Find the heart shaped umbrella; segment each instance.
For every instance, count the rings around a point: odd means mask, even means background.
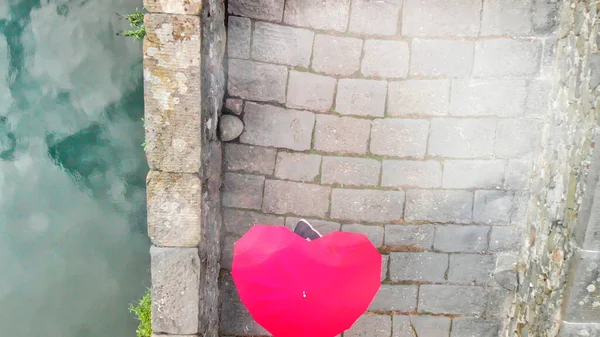
[[[310,242],[284,227],[256,225],[234,245],[234,254],[232,275],[241,299],[256,322],[276,337],[333,337],[350,328],[355,321],[365,312],[379,289],[381,268],[381,255],[365,235],[345,232],[333,232]]]

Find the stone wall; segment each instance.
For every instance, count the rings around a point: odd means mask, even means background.
[[[145,148],[150,168],[147,180],[148,218],[148,232],[153,244],[151,249],[152,301],[152,328],[156,335],[184,335],[217,336],[219,321],[219,293],[218,284],[221,224],[220,203],[221,169],[221,145],[216,136],[216,127],[223,98],[224,78],[221,64],[225,47],[224,10],[222,1],[176,0],[146,0],[144,4],[149,13],[145,16],[146,36],[144,42],[144,81],[146,144]]]
[[[541,149],[536,161],[530,209],[528,216],[525,245],[522,251],[519,291],[508,335],[528,336],[600,336],[600,227],[598,222],[600,197],[597,193],[600,168],[598,145],[598,120],[600,67],[598,24],[600,4],[596,1],[564,1],[561,10],[560,28],[557,38],[557,55],[554,74],[551,79],[554,85],[551,96],[551,110],[544,123]]]

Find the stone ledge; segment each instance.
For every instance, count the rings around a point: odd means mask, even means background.
[[[144,6],[149,12],[154,13],[184,14],[191,15],[199,15],[201,11],[202,7],[202,0],[144,0]]]

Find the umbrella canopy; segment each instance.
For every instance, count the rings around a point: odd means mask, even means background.
[[[381,255],[365,235],[345,232],[334,232],[309,242],[285,227],[256,225],[235,244],[232,275],[241,299],[254,319],[275,337],[333,337],[350,328],[355,321],[365,312],[379,289],[381,268]]]

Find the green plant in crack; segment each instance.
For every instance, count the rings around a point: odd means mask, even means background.
[[[139,322],[136,332],[137,337],[151,337],[152,333],[151,322],[151,294],[149,288],[145,294],[140,300],[137,305],[130,304],[129,311],[134,314]]]
[[[131,27],[131,30],[125,31],[123,36],[131,37],[138,41],[143,39],[146,34],[146,31],[144,23],[144,13],[136,9],[135,13],[128,14],[124,17],[129,23]]]

